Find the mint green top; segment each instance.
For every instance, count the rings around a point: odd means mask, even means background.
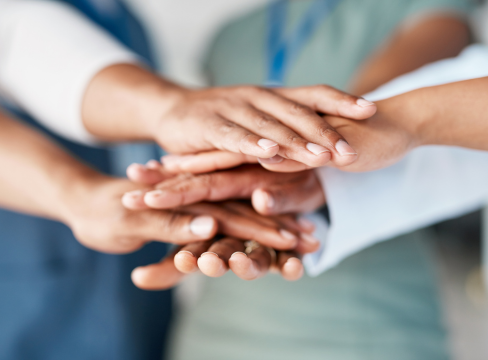
[[[218,279],[206,279],[203,293],[196,306],[177,317],[171,360],[324,360],[444,360],[449,359],[433,268],[434,259],[428,242],[432,235],[427,229],[373,246],[349,258],[333,269],[316,278],[307,277],[295,283],[289,283],[274,274],[253,282],[245,282],[230,274]],[[403,21],[426,11],[448,9],[463,12],[469,8],[467,1],[457,0],[343,0],[319,28],[293,65],[286,79],[286,84],[292,86],[322,83],[345,89],[364,60],[387,39]],[[214,85],[263,84],[266,79],[267,60],[265,56],[266,14],[263,8],[228,25],[219,33],[209,54],[207,64],[208,75]],[[291,1],[287,27],[293,27],[311,1]]]
[[[310,85],[322,83],[345,89],[359,67],[368,56],[391,35],[402,21],[430,11],[447,10],[465,13],[469,7],[469,1],[463,0],[342,0],[330,16],[326,19],[307,44],[288,74],[285,85],[291,86]],[[267,33],[266,12],[263,8],[227,25],[218,35],[209,53],[206,68],[211,85],[264,84],[267,75],[266,40]],[[288,29],[293,29],[312,1],[308,0],[292,0],[290,3]]]

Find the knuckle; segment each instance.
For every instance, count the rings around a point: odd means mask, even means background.
[[[302,140],[297,134],[291,133],[286,136],[284,140],[285,144],[286,144],[289,146],[295,146],[300,144],[303,142]]]
[[[327,138],[327,139],[339,137],[335,129],[329,126],[324,124],[324,125],[319,127],[317,135],[323,138]]]
[[[307,107],[297,103],[292,103],[289,110],[290,114],[297,116],[311,116],[315,114],[311,109]]]
[[[276,124],[277,122],[275,119],[268,115],[264,114],[256,114],[254,118],[254,122],[257,126],[257,127],[261,129],[269,127]]]
[[[215,130],[217,134],[220,134],[220,136],[224,136],[227,135],[237,128],[237,125],[231,122],[227,121],[223,121],[215,124]]]
[[[181,232],[183,228],[181,223],[182,218],[180,214],[175,212],[172,211],[159,214],[159,220],[158,222],[160,227],[163,234],[167,234],[168,238],[173,238],[177,234]]]

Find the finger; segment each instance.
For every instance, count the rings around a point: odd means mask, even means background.
[[[303,276],[304,272],[303,265],[301,261],[294,252],[285,252],[281,251],[283,252],[278,252],[277,257],[277,265],[283,278],[289,281],[294,281],[298,280]]]
[[[357,120],[364,120],[374,115],[376,111],[376,105],[360,97],[348,94],[327,85],[316,85],[314,86],[291,88],[276,88],[272,90],[278,94],[309,107],[315,111],[321,113],[344,117]]]
[[[149,166],[135,163],[130,165],[126,171],[127,176],[131,181],[147,185],[153,185],[165,180],[170,177],[169,174],[163,172],[161,167],[156,168],[155,164],[158,164],[160,166],[158,162],[153,160],[148,162]]]
[[[236,153],[240,153],[256,157],[268,158],[276,155],[280,149],[276,142],[257,135],[233,122],[221,117],[215,117],[213,120],[208,122],[209,125],[205,134],[204,137],[211,146],[221,150],[224,150]]]
[[[268,159],[258,158],[258,162],[262,165],[262,167],[270,171],[277,172],[285,172],[283,173],[296,172],[311,169],[311,167],[297,161],[283,158],[279,155],[277,155]]]
[[[294,249],[298,242],[298,236],[289,231],[276,225],[272,226],[268,226],[249,218],[236,213],[233,211],[220,206],[206,203],[200,203],[184,207],[185,212],[202,214],[201,213],[209,214],[218,221],[219,233],[240,239],[247,240],[254,240],[264,245],[281,250]]]
[[[211,238],[216,234],[218,226],[217,220],[210,216],[204,215],[197,216],[169,211],[163,211],[147,210],[138,212],[130,212],[127,216],[120,230],[125,234],[134,238],[174,243],[179,245],[197,241],[206,240]]]
[[[203,201],[219,201],[228,199],[249,198],[255,188],[271,183],[283,181],[283,175],[278,174],[267,171],[258,166],[252,165],[248,165],[229,171],[224,171],[206,174],[179,176],[168,180],[158,185],[156,190],[148,192],[144,195],[144,200],[147,205],[152,208],[163,209],[171,208]],[[288,174],[286,178],[293,178],[297,176],[293,174]]]
[[[197,261],[201,254],[207,251],[212,244],[213,240],[208,240],[210,241],[205,241],[193,243],[183,246],[176,254],[174,260],[176,268],[181,272],[187,274],[192,273],[198,270],[198,266]]]
[[[186,155],[182,156],[176,155],[169,155],[163,156],[161,160],[167,170],[172,173],[180,173],[187,172],[195,174],[206,173],[233,168],[246,163],[257,163],[257,158],[243,154],[234,153],[226,151],[219,151],[212,151],[191,155]]]
[[[268,250],[264,247],[260,246],[247,255],[243,252],[235,252],[229,260],[229,267],[237,276],[245,280],[254,280],[265,275],[269,270],[271,263],[271,256]]]
[[[285,119],[286,115],[291,116],[286,111],[278,109],[281,107],[290,108],[291,101],[261,89],[266,99],[258,100],[251,96],[250,101],[254,101],[257,105],[256,107],[251,106],[243,107],[237,111],[229,105],[228,108],[224,108],[222,112],[227,118],[247,129],[261,136],[269,139],[279,144],[279,154],[284,157],[289,158],[313,167],[323,166],[328,163],[331,158],[331,154],[330,149],[307,140],[296,131],[300,128],[289,120]],[[317,118],[316,122],[319,122],[330,128],[326,121],[309,109],[308,116]],[[300,124],[309,121],[306,116],[302,116],[298,119],[293,117],[292,121],[300,121]]]
[[[241,252],[245,249],[243,241],[232,238],[224,238],[224,239],[217,241],[209,248],[207,252],[203,253],[198,260],[198,266],[201,272],[206,275],[212,277],[219,277],[224,275],[229,270],[229,260],[232,254],[236,252]]]
[[[320,248],[321,244],[320,240],[315,237],[311,234],[310,234],[303,232],[299,233],[299,240],[294,250],[299,253],[303,254],[312,253],[316,252]]]
[[[342,164],[339,166],[344,166],[355,161],[357,157],[357,153],[335,129],[322,117],[318,115],[316,111],[300,103],[294,102],[271,91],[264,95],[250,99],[257,108],[270,114],[281,121],[282,125],[295,132],[297,136],[293,137],[291,134],[287,134],[288,138],[288,142],[284,144],[280,139],[271,137],[264,129],[259,133],[279,143],[280,149],[279,155],[283,156],[286,158],[298,161],[313,167],[324,166],[326,162],[321,162],[327,154],[327,162],[330,160],[335,164]],[[291,146],[291,142],[295,143],[300,147],[305,147],[306,152],[296,152],[295,146]],[[308,153],[308,157],[309,161],[305,161],[300,155]],[[266,129],[272,129],[271,125],[265,125]],[[279,131],[275,129],[271,131]]]
[[[145,290],[161,290],[168,289],[175,286],[182,280],[185,275],[176,269],[174,262],[174,253],[159,263],[138,267],[132,271],[131,277],[134,284],[138,287]]]
[[[300,182],[296,182],[273,184],[253,191],[251,199],[254,209],[259,213],[265,215],[272,215],[294,213],[305,213],[314,211],[326,203],[322,187],[318,180],[312,172],[310,175],[303,178]]]
[[[301,226],[295,218],[295,216],[289,215],[283,215],[276,217],[264,217],[254,212],[251,208],[244,204],[236,202],[226,202],[221,204],[226,208],[230,209],[244,216],[269,227],[280,226],[298,237],[298,242],[295,248],[295,250],[303,254],[316,252],[320,247],[320,241],[311,234],[306,231],[302,231]]]
[[[128,192],[123,195],[121,200],[124,207],[130,210],[138,211],[141,210],[146,210],[150,208],[145,202],[144,200],[145,194],[149,191],[147,190],[133,190],[135,191]]]

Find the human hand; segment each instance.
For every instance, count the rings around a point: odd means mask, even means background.
[[[416,118],[408,117],[406,112],[397,110],[397,102],[402,100],[398,98],[392,98],[378,102],[378,111],[375,115],[368,119],[360,122],[353,121],[345,118],[332,116],[324,116],[327,122],[333,125],[343,136],[347,137],[350,142],[358,151],[359,155],[357,161],[351,164],[344,166],[339,166],[340,170],[355,172],[372,171],[390,166],[402,159],[407,153],[416,147],[422,145],[423,139],[418,135],[420,131],[419,128],[422,124],[418,122]],[[402,105],[399,109],[403,109],[406,105]],[[414,111],[410,110],[408,113],[412,114]],[[336,165],[329,164],[331,167]]]
[[[275,252],[264,247],[249,247],[249,254],[245,254],[246,242],[233,238],[224,238],[215,242],[205,241],[178,248],[159,263],[138,267],[132,271],[132,280],[137,287],[146,290],[163,290],[176,286],[186,275],[200,271],[209,277],[220,277],[230,269],[240,278],[246,280],[253,280],[263,276],[271,269],[279,271],[283,278],[289,281],[295,281],[301,278],[304,272],[303,266],[297,254],[291,251],[283,251]]]
[[[241,219],[228,219],[226,222],[247,220],[269,228],[287,228],[288,233],[299,234],[299,240],[293,250],[285,251],[277,251],[273,249],[259,244],[261,240],[253,240],[250,247],[245,244],[249,242],[242,239],[249,239],[253,229],[247,234],[243,231],[241,238],[233,237],[228,237],[215,241],[211,240],[190,244],[180,247],[159,263],[135,268],[132,274],[132,279],[135,285],[145,290],[161,290],[175,286],[185,275],[199,271],[210,277],[219,277],[223,275],[230,269],[239,277],[245,280],[253,280],[263,276],[271,269],[277,269],[286,280],[292,281],[297,280],[303,275],[303,267],[298,254],[304,254],[314,252],[319,248],[319,242],[310,234],[314,229],[309,225],[305,227],[303,223],[297,223],[292,215],[269,217],[263,217],[252,210],[247,204],[236,202],[225,202],[220,204],[226,213],[232,213],[240,215]],[[250,227],[245,227],[249,231]]]
[[[302,254],[317,251],[318,244],[309,233],[310,229],[306,230],[294,221],[293,216],[285,216],[266,218],[258,215],[243,203],[228,202],[227,206],[240,213],[266,225],[282,227],[286,226],[296,232],[302,232],[302,236],[306,233],[305,241],[300,241],[294,251],[279,251],[259,245],[257,241],[248,242],[232,237],[228,237],[215,241],[211,240],[187,245],[180,247],[159,263],[136,268],[132,274],[132,279],[135,285],[145,290],[161,290],[175,286],[185,275],[199,271],[210,277],[219,277],[223,275],[230,269],[239,277],[245,280],[253,280],[263,276],[271,269],[278,270],[286,280],[293,281],[297,280],[304,274],[303,266],[298,254]]]
[[[218,88],[199,90],[182,90],[181,95],[171,108],[162,116],[152,130],[158,141],[164,148],[173,153],[191,153],[208,150],[219,149],[264,158],[270,158],[276,155],[299,162],[311,167],[323,166],[330,161],[340,167],[354,162],[356,153],[339,134],[320,117],[317,112],[346,116],[357,119],[364,119],[375,113],[375,105],[365,101],[326,86],[318,86],[293,89],[267,89],[256,87],[240,87]]]
[[[91,81],[86,90],[82,105],[82,117],[85,128],[93,135],[103,140],[116,141],[153,140],[172,153],[185,154],[217,149],[264,158],[270,158],[276,155],[313,167],[322,166],[330,161],[337,166],[353,163],[357,154],[338,133],[324,121],[317,113],[343,116],[358,120],[366,119],[375,113],[377,107],[372,103],[324,85],[295,88],[276,88],[270,89],[253,86],[240,86],[191,90],[171,83],[135,65],[119,64],[100,71]]]
[[[234,211],[212,204],[197,204],[167,211],[148,209],[133,211],[125,208],[121,201],[122,195],[127,192],[142,188],[126,179],[115,179],[100,175],[96,176],[92,171],[86,179],[73,182],[68,197],[64,200],[66,204],[63,211],[63,220],[72,230],[78,240],[84,245],[95,250],[110,253],[127,253],[137,250],[149,241],[156,241],[167,242],[179,245],[210,239],[218,232],[231,236],[253,240],[258,240],[267,245],[280,249],[294,249],[300,240],[299,234],[291,232],[286,229],[275,226],[269,226],[240,215]]]
[[[131,165],[127,171],[128,177],[133,181],[144,184],[155,184],[156,190],[135,194],[139,198],[135,198],[130,194],[126,194],[127,198],[138,202],[140,208],[150,208],[165,209],[177,206],[189,204],[201,201],[219,201],[227,199],[241,199],[250,198],[256,211],[264,215],[311,212],[325,204],[325,196],[321,185],[314,171],[309,170],[296,173],[288,173],[284,174],[267,171],[258,165],[245,165],[234,169],[197,175],[192,175],[185,173],[169,179],[167,166],[162,166],[156,161],[151,161],[145,166],[138,164]],[[229,163],[205,163],[206,154],[184,157],[190,160],[184,160],[184,171],[217,169],[221,166],[228,167]],[[177,172],[182,168],[173,166],[171,170]],[[230,153],[218,152],[225,155]]]

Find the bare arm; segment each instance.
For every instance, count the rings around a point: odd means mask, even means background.
[[[401,75],[414,70],[428,63],[458,55],[463,48],[469,44],[470,32],[466,23],[451,15],[439,14],[430,16],[399,28],[395,34],[378,50],[371,56],[361,68],[351,87],[351,92],[355,94],[365,94],[375,89],[379,86]]]

